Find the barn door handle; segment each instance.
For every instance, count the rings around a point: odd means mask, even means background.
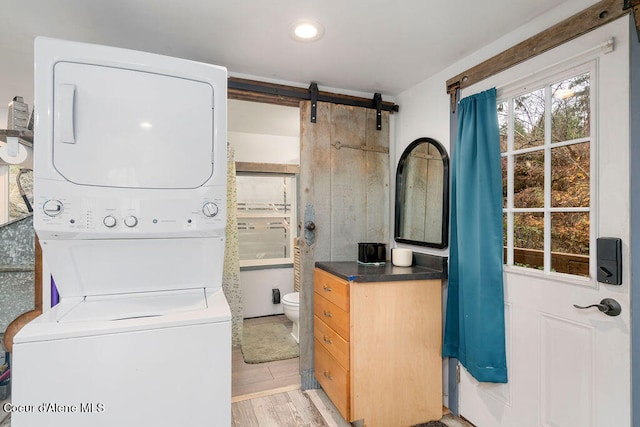
[[[580,309],[587,309],[595,307],[600,311],[609,316],[618,316],[621,312],[621,307],[619,303],[615,300],[610,298],[606,298],[601,300],[600,304],[594,304],[586,306],[581,306],[574,304],[573,307]]]

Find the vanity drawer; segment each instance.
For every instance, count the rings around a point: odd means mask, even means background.
[[[349,369],[349,342],[340,336],[317,316],[314,316],[314,337],[338,362],[341,366],[347,370]]]
[[[349,340],[349,313],[345,311],[316,292],[314,295],[314,314],[347,341]]]
[[[315,343],[315,353],[314,364],[315,376],[325,392],[345,419],[348,421],[350,417],[349,372],[342,367],[328,352],[316,338]]]
[[[341,279],[322,270],[316,269],[314,271],[314,291],[321,295],[345,311],[349,312],[349,282],[345,280]]]

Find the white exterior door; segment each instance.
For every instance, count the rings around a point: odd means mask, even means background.
[[[537,155],[546,159],[541,175],[540,187],[532,191],[541,193],[540,206],[534,200],[526,206],[513,202],[513,194],[519,190],[512,180],[505,187],[505,224],[506,263],[504,275],[507,360],[509,380],[507,384],[478,383],[461,367],[459,394],[460,414],[479,427],[509,426],[622,427],[631,425],[630,394],[630,269],[629,87],[629,35],[627,18],[623,18],[463,91],[463,97],[491,87],[498,88],[499,104],[509,99],[517,101],[540,94],[556,93],[557,98],[547,99],[543,104],[553,111],[555,99],[562,99],[557,82],[589,76],[590,82],[590,114],[588,130],[568,142],[558,142],[547,125],[538,142],[504,158],[505,174],[517,175]],[[576,167],[583,169],[569,185],[577,194],[586,182],[590,191],[587,206],[555,201],[555,149],[576,150],[581,145],[588,144],[589,160]],[[554,229],[554,221],[561,215],[577,215],[587,224],[586,271],[571,261],[561,268],[556,254],[563,238]],[[622,242],[622,285],[618,286],[597,282],[596,241],[598,237],[620,238]],[[520,238],[514,234],[527,218],[541,220],[540,248],[532,242],[528,252],[540,254],[539,264],[522,261],[518,254]],[[606,315],[595,308],[583,310],[573,307],[598,303],[604,298],[614,298],[623,310],[615,317]],[[518,138],[518,116],[514,113],[512,134],[504,134],[504,144]],[[554,121],[548,114],[546,124]]]

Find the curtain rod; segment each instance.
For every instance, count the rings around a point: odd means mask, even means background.
[[[451,98],[451,112],[455,111],[456,91],[465,88],[560,45],[589,32],[629,13],[634,13],[637,28],[640,36],[640,0],[603,0],[586,9],[537,34],[522,42],[447,80],[445,89]]]

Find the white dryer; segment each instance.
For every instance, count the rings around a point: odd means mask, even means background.
[[[231,314],[221,286],[226,224],[226,68],[122,49],[38,37],[35,44],[34,224],[46,262],[58,288],[60,303],[24,327],[14,338],[12,368],[12,426],[222,426],[231,425]]]

